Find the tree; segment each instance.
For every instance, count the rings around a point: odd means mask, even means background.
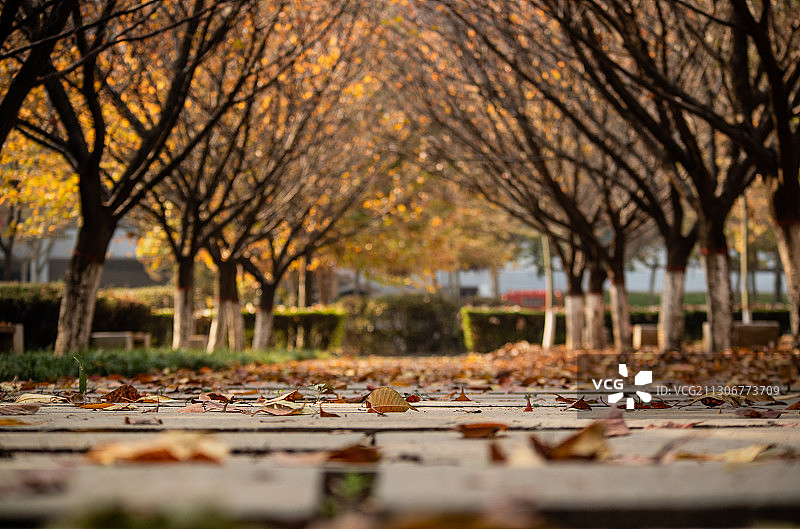
[[[16,124],[23,133],[62,155],[78,174],[82,217],[75,248],[66,275],[55,348],[56,356],[88,347],[96,294],[109,242],[120,220],[141,201],[149,189],[161,181],[192,151],[227,107],[233,104],[241,85],[253,75],[259,64],[246,56],[228,64],[234,80],[226,87],[226,95],[208,123],[190,138],[176,138],[171,134],[191,92],[204,89],[193,82],[197,71],[210,54],[221,46],[232,27],[240,21],[245,2],[196,0],[187,7],[180,2],[158,2],[151,17],[132,27],[125,24],[127,19],[101,16],[102,23],[87,27],[75,21],[77,29],[63,50],[63,57],[77,66],[67,74],[54,75],[58,70],[56,60],[47,59],[44,86],[48,99],[58,116],[58,123],[42,122],[35,113],[22,111]],[[126,45],[108,48],[109,53],[99,54],[122,31],[127,32]],[[104,13],[113,8],[113,2],[103,6]],[[77,19],[84,13],[75,11],[72,16]]]
[[[216,123],[213,132],[204,136],[198,146],[158,185],[153,188],[142,205],[149,215],[142,224],[155,220],[176,262],[173,348],[185,347],[194,331],[193,296],[194,285],[193,270],[198,254],[246,208],[271,186],[279,167],[284,163],[293,141],[304,121],[300,113],[292,114],[278,95],[283,80],[303,65],[309,65],[309,51],[326,37],[344,10],[281,3],[274,9],[265,8],[251,20],[252,28],[241,33],[226,55],[213,56],[202,68],[197,82],[206,87],[205,91],[189,96],[190,111],[183,114],[177,125],[177,133],[185,137],[196,135],[212,117],[227,96],[225,85],[230,82],[230,65],[241,54],[261,63],[260,71],[242,89],[236,105],[229,107]],[[253,175],[265,161],[268,168],[258,176]]]
[[[27,245],[31,255],[31,271],[33,276],[39,277],[43,255],[56,236],[76,218],[78,213],[73,206],[76,195],[77,178],[67,171],[58,156],[12,131],[8,140],[9,148],[0,153],[0,237],[0,247],[5,255],[4,280],[11,279],[12,258],[14,247],[19,244]]]

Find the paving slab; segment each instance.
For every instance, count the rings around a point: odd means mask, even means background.
[[[323,409],[340,417],[322,417],[313,403],[308,403],[312,414],[289,416],[226,412],[182,413],[190,398],[159,405],[137,404],[136,410],[118,411],[89,410],[65,404],[45,405],[34,415],[14,416],[15,423],[0,425],[0,526],[45,524],[116,504],[132,512],[173,511],[208,508],[240,521],[268,521],[282,526],[301,527],[314,521],[329,500],[330,476],[372,476],[366,491],[370,514],[388,517],[419,513],[482,513],[511,506],[530,514],[543,514],[559,526],[593,527],[598,526],[734,526],[737,519],[724,515],[733,511],[746,526],[765,519],[800,525],[800,412],[787,412],[777,419],[741,418],[732,408],[708,409],[699,405],[666,414],[635,411],[622,413],[631,435],[608,438],[612,459],[608,462],[547,462],[536,456],[529,441],[532,435],[549,444],[557,444],[593,422],[595,416],[568,410],[550,392],[536,396],[533,411],[523,412],[527,400],[523,393],[467,392],[472,402],[426,401],[416,404],[420,411],[379,415],[358,404],[324,403]],[[174,464],[132,463],[104,466],[87,461],[84,452],[108,442],[142,442],[175,430],[212,435],[232,451],[221,464],[182,463]],[[374,446],[383,456],[378,464],[327,463],[319,454],[356,444]],[[773,446],[780,458],[738,465],[701,459],[755,446]],[[466,439],[455,429],[458,425],[493,421],[509,427],[495,439]],[[695,459],[656,464],[664,451],[687,453]],[[509,456],[503,465],[491,458],[491,444]],[[238,404],[252,412],[257,395],[249,395]],[[273,396],[281,391],[273,388],[263,391]]]

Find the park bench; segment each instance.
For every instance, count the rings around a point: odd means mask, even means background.
[[[98,349],[115,349],[122,348],[129,351],[135,347],[150,348],[151,340],[151,333],[127,331],[115,331],[113,332],[106,331],[102,332],[92,332],[91,339],[92,346]]]
[[[734,322],[733,330],[732,345],[739,347],[767,347],[772,348],[777,345],[780,337],[780,324],[776,321],[754,321],[750,323],[737,322]],[[709,352],[710,342],[710,325],[705,321],[702,328],[704,349]]]
[[[633,344],[633,349],[638,350],[647,346],[658,346],[658,328],[657,324],[637,324],[632,327],[633,334],[632,338]]]
[[[23,324],[13,323],[0,323],[0,352],[9,352],[22,353],[24,349],[24,328]]]

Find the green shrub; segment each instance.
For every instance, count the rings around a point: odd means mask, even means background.
[[[467,350],[477,352],[489,352],[498,348],[509,342],[515,342],[524,340],[533,343],[541,343],[544,329],[545,313],[539,310],[534,310],[517,307],[478,307],[466,306],[461,309],[461,316],[464,341]],[[565,339],[565,320],[563,314],[556,312],[556,343],[563,343]]]
[[[347,313],[344,334],[344,348],[355,353],[396,355],[401,354],[447,354],[464,352],[458,320],[459,304],[440,294],[407,294],[385,295],[372,298],[364,298],[352,296],[341,299],[340,304]]]
[[[174,304],[174,288],[171,284],[154,286],[131,288],[117,288],[103,289],[99,292],[100,296],[105,296],[133,301],[140,303],[149,307],[153,310],[162,309],[173,308]]]

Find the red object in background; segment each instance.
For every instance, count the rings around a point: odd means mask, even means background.
[[[541,308],[545,307],[546,292],[543,290],[518,290],[514,291],[510,291],[502,295],[501,298],[508,303],[524,307]],[[554,292],[553,302],[554,306],[561,306],[563,303],[563,296],[561,291]]]

